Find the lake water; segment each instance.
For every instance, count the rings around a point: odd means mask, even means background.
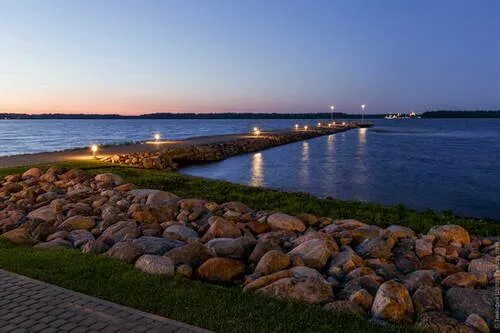
[[[479,119],[419,120],[376,120],[376,126],[370,129],[360,129],[279,147],[256,153],[238,156],[227,160],[208,165],[189,167],[181,171],[186,174],[226,180],[237,183],[310,193],[317,196],[380,203],[390,205],[401,203],[414,209],[452,210],[455,214],[466,216],[500,218],[500,120]]]
[[[500,119],[459,119],[435,120],[419,119],[398,121],[376,120],[375,128],[355,130],[287,145],[252,154],[243,155],[208,165],[188,167],[181,171],[186,174],[226,180],[244,184],[311,193],[318,196],[390,204],[400,203],[415,209],[453,210],[457,215],[500,218]],[[248,132],[254,125],[264,129],[290,128],[296,122],[312,124],[316,121],[280,120],[0,120],[0,156],[84,147],[94,143],[104,144],[146,140],[151,138],[154,133],[159,132],[166,138],[179,139],[197,136]]]

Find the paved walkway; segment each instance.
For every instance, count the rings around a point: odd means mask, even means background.
[[[0,332],[121,332],[133,332],[198,333],[209,333],[209,331],[165,318],[140,311],[78,293],[2,270],[0,270]]]

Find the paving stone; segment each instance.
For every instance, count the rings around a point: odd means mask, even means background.
[[[101,332],[128,332],[195,333],[211,333],[206,330],[116,304],[68,290],[2,270],[0,270],[0,285],[2,289],[0,293],[0,332],[42,332],[46,333],[55,332],[90,332],[94,333]]]

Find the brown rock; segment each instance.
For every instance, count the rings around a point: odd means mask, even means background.
[[[246,268],[242,262],[238,260],[227,258],[221,258],[217,257],[215,258],[211,258],[205,261],[197,270],[197,275],[202,279],[213,282],[230,282],[244,275]]]
[[[27,216],[30,219],[34,220],[38,220],[48,222],[54,221],[56,217],[56,215],[50,205],[47,205],[30,212]]]
[[[475,274],[464,272],[457,272],[459,273],[455,273],[448,276],[442,281],[441,285],[446,288],[455,287],[475,288],[478,284],[479,283],[478,279]]]
[[[416,254],[419,258],[423,258],[427,256],[429,256],[433,254],[433,244],[423,239],[417,239],[415,242],[415,250]]]
[[[433,235],[442,243],[448,243],[455,242],[460,244],[465,245],[470,243],[470,236],[468,232],[462,227],[457,225],[444,225],[440,226],[432,227],[428,234]]]
[[[8,231],[0,236],[0,238],[5,239],[15,244],[22,245],[32,245],[36,243],[37,241],[31,237],[31,236],[28,229],[23,227],[21,227]]]
[[[398,282],[391,280],[382,284],[378,290],[373,303],[372,310],[372,315],[377,318],[390,321],[398,324],[405,323],[409,323],[413,322],[413,317],[414,311],[412,301],[407,289],[406,289],[404,285]]]
[[[262,256],[257,265],[254,272],[259,273],[265,275],[271,274],[285,269],[290,266],[291,262],[290,257],[279,250],[271,250]]]
[[[467,318],[465,322],[467,325],[475,329],[480,333],[489,333],[490,331],[488,325],[484,319],[480,316],[476,314],[472,314],[467,317]]]
[[[271,228],[275,230],[282,230],[302,232],[306,229],[304,223],[297,218],[283,213],[274,213],[267,218],[267,222]]]
[[[413,296],[413,303],[415,307],[416,312],[419,313],[435,311],[439,312],[443,311],[443,301],[442,292],[441,288],[437,287],[429,287],[423,286],[416,291]]]
[[[113,245],[105,254],[107,256],[118,259],[127,263],[132,264],[144,253],[140,246],[137,245],[131,241],[122,241],[124,242],[119,242]]]
[[[69,228],[70,230],[74,230],[81,229],[90,230],[95,227],[96,223],[95,222],[95,218],[86,216],[77,215],[69,218],[64,221],[61,226],[63,228]]]
[[[322,239],[312,239],[299,245],[289,252],[289,256],[300,256],[306,265],[313,268],[322,269],[333,254],[334,255],[338,250],[338,247],[334,241],[329,241]]]
[[[206,242],[212,239],[217,238],[237,238],[241,236],[241,232],[234,222],[229,221],[217,216],[212,216],[209,220],[210,227],[202,238],[202,242]]]
[[[350,301],[357,304],[363,308],[364,310],[368,311],[371,309],[374,299],[374,298],[368,291],[364,289],[361,289],[356,291],[349,297],[349,301]]]
[[[201,263],[213,256],[213,252],[204,245],[198,242],[192,242],[180,247],[171,250],[164,255],[172,259],[176,265],[183,264],[187,264],[194,268],[198,267]]]
[[[156,255],[145,254],[138,258],[134,265],[134,267],[146,273],[151,274],[166,276],[170,277],[175,275],[175,266],[173,262],[170,258]]]
[[[288,270],[281,270],[283,271],[276,272],[256,279],[247,284],[243,289],[245,291],[249,291],[261,288],[281,279],[291,277],[292,273]]]
[[[441,258],[436,256],[427,256],[422,259],[420,264],[421,269],[427,269],[434,270],[442,276],[447,276],[454,273],[462,271],[457,267],[452,264],[448,263]]]
[[[39,178],[42,174],[41,170],[37,168],[30,168],[22,174],[22,178],[24,179],[31,178]]]

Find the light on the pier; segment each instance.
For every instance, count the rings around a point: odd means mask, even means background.
[[[342,126],[345,126],[347,124],[344,122],[342,122]]]
[[[308,129],[308,125],[305,125],[304,127],[304,131],[305,129],[307,131]]]
[[[161,137],[160,133],[155,133],[154,136],[155,141],[159,142],[157,141],[159,141]]]
[[[321,122],[318,122],[317,126],[320,127],[321,126]]]
[[[259,128],[255,127],[253,129],[253,133],[255,136],[259,136],[261,132]]]
[[[362,104],[361,107],[364,112],[365,107],[366,109],[366,104]]]
[[[294,124],[296,125],[294,126],[296,130],[300,127],[299,126],[298,124]]]
[[[334,111],[335,107],[336,106],[332,105],[330,107],[331,111]]]
[[[94,158],[96,157],[96,154],[98,150],[98,145],[94,144],[92,145],[91,145],[90,149],[92,153]]]

